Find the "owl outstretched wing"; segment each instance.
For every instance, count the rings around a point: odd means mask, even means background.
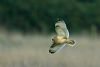
[[[61,21],[57,21],[55,25],[55,29],[58,36],[64,36],[68,38],[69,38],[69,32],[64,21],[63,20]]]
[[[67,44],[52,44],[49,50],[49,54],[50,53],[52,54],[59,51]]]

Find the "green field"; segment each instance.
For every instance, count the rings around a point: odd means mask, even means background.
[[[53,54],[48,53],[49,48],[51,44],[51,36],[33,35],[24,35],[26,36],[16,33],[18,34],[12,34],[8,35],[6,34],[0,33],[0,67],[100,67],[100,52],[99,54],[100,48],[100,38],[98,37],[83,36],[81,35],[75,36],[71,36],[71,39],[75,39],[76,43],[76,46],[72,47],[68,46],[64,47],[64,49],[63,49],[57,53]]]

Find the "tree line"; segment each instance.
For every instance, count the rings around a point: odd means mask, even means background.
[[[53,32],[55,22],[57,18],[61,18],[61,19],[65,20],[66,23],[69,30],[71,30],[71,32],[78,33],[84,30],[88,31],[89,32],[94,31],[98,33],[100,33],[99,28],[100,30],[100,1],[98,0],[0,0],[0,25],[5,27],[9,30],[13,31],[13,30],[17,31],[28,32],[42,32],[49,33]]]

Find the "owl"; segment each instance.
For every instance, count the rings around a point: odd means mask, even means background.
[[[58,20],[55,24],[55,28],[56,34],[52,39],[52,44],[49,50],[49,53],[53,54],[58,51],[60,50],[66,45],[74,46],[75,45],[75,41],[74,40],[70,40],[69,37],[69,32],[64,21],[62,20]]]

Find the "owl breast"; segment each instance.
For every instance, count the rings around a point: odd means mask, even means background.
[[[66,42],[67,39],[63,36],[57,36],[55,37],[54,38],[54,43],[57,44],[61,43],[61,44]]]

